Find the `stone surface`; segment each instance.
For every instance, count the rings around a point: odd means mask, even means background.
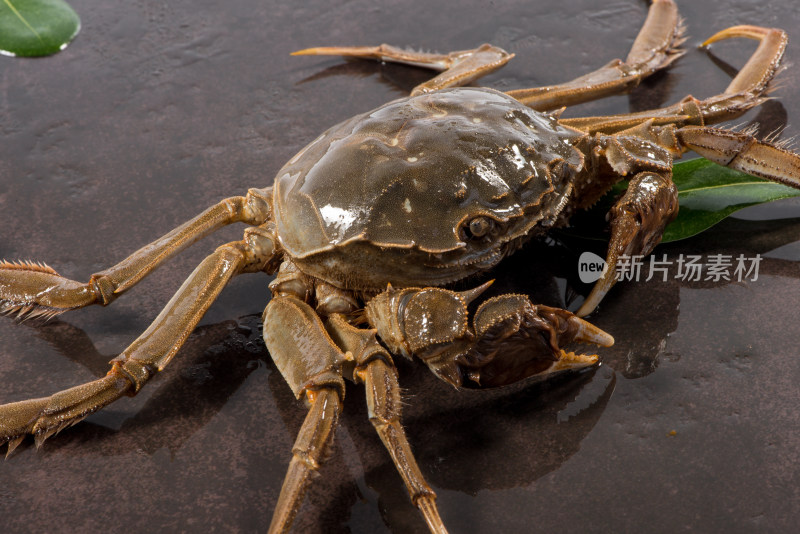
[[[330,125],[405,94],[428,74],[413,68],[288,55],[293,50],[316,45],[389,43],[446,51],[492,42],[518,55],[509,65],[482,83],[503,90],[569,80],[626,53],[647,11],[642,1],[594,2],[461,2],[458,9],[429,2],[307,2],[301,6],[252,0],[106,3],[72,0],[84,23],[81,34],[64,52],[42,60],[0,59],[0,258],[43,260],[68,277],[84,280],[226,196],[268,185],[283,163]],[[421,466],[438,494],[441,515],[452,532],[676,532],[790,532],[800,521],[800,311],[800,203],[795,200],[749,210],[696,238],[657,249],[675,262],[680,254],[764,256],[758,280],[740,283],[652,281],[617,285],[592,320],[615,336],[617,345],[600,353],[605,364],[594,372],[543,385],[525,384],[494,392],[454,392],[416,363],[398,362],[407,403],[404,420]],[[169,367],[135,398],[122,400],[51,440],[37,453],[30,440],[0,466],[0,515],[5,533],[47,528],[83,532],[265,532],[304,412],[278,374],[260,339],[259,315],[268,300],[267,277],[249,275],[232,283]],[[195,245],[109,307],[78,310],[40,328],[0,320],[0,403],[42,396],[104,374],[107,362],[143,331],[196,264],[217,245],[242,235],[238,226]],[[362,387],[351,386],[331,458],[307,496],[296,521],[297,532],[425,532],[425,528],[366,417]],[[681,2],[690,37],[687,56],[631,93],[580,107],[574,114],[616,113],[668,104],[690,93],[700,98],[722,90],[755,47],[748,41],[719,43],[711,56],[693,47],[712,32],[739,23],[784,27],[791,33],[787,62],[797,64],[800,14],[792,0],[764,2]],[[553,249],[533,244],[499,268],[495,290],[527,292],[548,305],[562,304],[566,277],[577,280],[576,260],[584,244]],[[800,132],[800,68],[791,66],[782,76],[777,97],[741,120],[759,119],[764,133],[787,124],[787,137]]]

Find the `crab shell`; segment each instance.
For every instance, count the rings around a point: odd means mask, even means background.
[[[334,126],[302,150],[279,171],[274,190],[275,219],[281,245],[302,272],[346,289],[381,290],[389,283],[399,286],[444,285],[494,266],[536,227],[551,227],[570,196],[575,177],[583,167],[583,156],[573,145],[581,133],[558,124],[555,117],[532,110],[500,92],[482,88],[456,88],[397,100]],[[469,223],[479,218],[487,232],[477,237],[469,232]]]

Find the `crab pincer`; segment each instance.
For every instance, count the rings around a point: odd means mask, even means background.
[[[455,387],[495,387],[509,384],[531,376],[545,377],[561,371],[580,369],[597,363],[597,356],[564,351],[562,347],[574,342],[610,347],[614,342],[613,336],[566,310],[531,303],[526,295],[506,294],[488,299],[477,308],[470,325],[468,318],[468,305],[491,284],[487,283],[469,291],[457,292],[439,288],[424,288],[389,289],[373,299],[366,307],[368,320],[374,325],[381,340],[397,353],[421,358],[438,377]]]

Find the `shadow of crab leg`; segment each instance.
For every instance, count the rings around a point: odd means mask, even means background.
[[[245,197],[233,197],[225,199],[157,240],[143,247],[113,267],[93,275],[87,284],[64,278],[47,265],[33,262],[14,262],[0,261],[0,314],[9,314],[21,318],[42,316],[49,318],[66,311],[94,304],[107,305],[169,258],[196,241],[227,225],[237,222],[244,222],[251,225],[259,225],[265,222],[270,215],[271,188],[262,190],[251,189]]]
[[[431,532],[443,534],[447,532],[441,519],[436,504],[436,495],[425,479],[417,464],[401,422],[402,403],[396,369],[388,352],[377,340],[375,329],[361,329],[351,326],[340,314],[334,314],[326,321],[326,328],[337,345],[353,356],[356,365],[353,374],[354,381],[364,383],[370,420],[389,453],[406,486],[413,504],[420,510]]]
[[[595,284],[590,294],[575,314],[579,316],[585,316],[592,312],[610,289],[616,282],[622,268],[634,268],[633,257],[647,256],[660,241],[665,227],[678,213],[678,192],[669,174],[661,174],[650,172],[641,172],[632,178],[625,193],[610,210],[611,237],[606,258],[606,267],[601,277]]]
[[[268,304],[263,315],[263,337],[274,362],[298,399],[304,398],[309,403],[309,411],[293,446],[291,459],[269,529],[270,533],[287,532],[294,519],[310,482],[311,476],[318,470],[325,459],[341,409],[341,402],[344,397],[344,381],[342,377],[342,367],[346,358],[328,335],[318,315],[306,302],[292,296],[276,295]]]
[[[681,23],[677,8],[672,0],[655,0],[650,7],[647,18],[635,41],[629,54],[624,62],[618,59],[614,60],[597,70],[566,83],[543,87],[507,91],[506,94],[539,111],[548,111],[600,98],[628,90],[638,85],[642,79],[667,66],[683,54],[679,47],[685,40],[683,36],[684,28]]]
[[[649,121],[654,125],[673,124],[679,127],[686,125],[703,125],[720,122],[738,117],[749,109],[762,103],[767,98],[763,95],[769,91],[770,83],[778,72],[788,40],[786,33],[781,30],[750,26],[735,26],[719,32],[704,42],[703,46],[729,38],[742,37],[758,40],[759,46],[745,65],[734,78],[723,93],[700,101],[690,96],[671,106],[634,113],[605,116],[561,119],[561,123],[589,133],[613,133],[632,128]]]
[[[105,377],[55,394],[48,397],[17,402],[0,406],[0,444],[9,442],[8,454],[28,435],[33,433],[38,447],[50,436],[66,427],[70,426],[125,394],[134,396],[150,378],[168,364],[229,280],[238,273],[259,271],[272,259],[274,238],[260,228],[251,228],[246,234],[246,239],[221,246],[196,268],[145,332],[111,362],[112,366]]]
[[[441,74],[415,87],[411,92],[411,96],[430,92],[449,87],[463,86],[500,68],[513,58],[515,54],[511,54],[500,48],[489,44],[484,44],[475,49],[453,52],[446,54],[427,53],[401,49],[391,45],[383,44],[378,46],[368,47],[324,47],[310,48],[294,52],[291,55],[334,55],[400,63],[440,71]]]

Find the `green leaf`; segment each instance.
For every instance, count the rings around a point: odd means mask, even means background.
[[[53,54],[63,49],[77,34],[80,28],[80,19],[73,9],[63,0],[0,0],[0,53],[15,56],[41,56]]]
[[[676,219],[666,227],[661,243],[674,241],[690,237],[711,227],[739,209],[784,198],[800,196],[800,190],[758,178],[719,165],[702,158],[676,164],[673,169],[673,179],[679,190],[679,213]]]
[[[665,243],[684,239],[703,232],[736,211],[746,207],[784,198],[800,196],[800,190],[751,176],[716,164],[702,157],[673,165],[673,180],[679,191],[679,213],[675,220],[667,226],[661,242]],[[608,233],[603,231],[609,226],[604,220],[608,211],[627,186],[627,180],[614,185],[610,192],[585,214],[573,218],[574,225],[563,232],[568,235],[592,239],[608,240]]]

